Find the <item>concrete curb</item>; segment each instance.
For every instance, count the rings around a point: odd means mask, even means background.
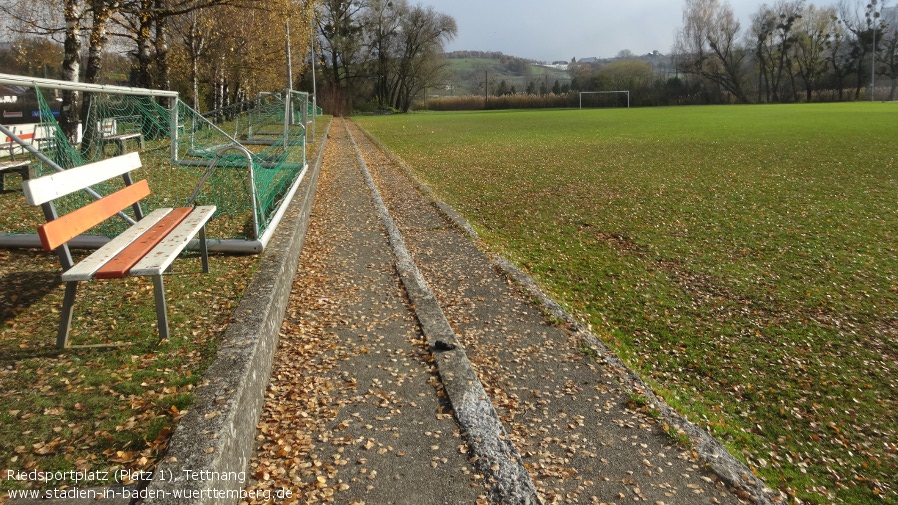
[[[493,497],[498,504],[540,504],[541,500],[516,448],[509,438],[475,371],[426,281],[411,258],[400,232],[384,203],[355,141],[347,128],[351,143],[356,151],[359,164],[381,219],[387,230],[390,243],[397,260],[397,269],[411,301],[429,347],[435,358],[442,382],[450,399],[454,412],[477,459],[476,463],[484,473],[494,477]]]
[[[498,254],[489,254],[491,261],[510,279],[519,285],[538,301],[542,310],[563,322],[566,328],[596,352],[596,359],[615,371],[619,381],[631,390],[646,397],[653,408],[657,408],[663,421],[678,431],[686,434],[692,442],[701,459],[705,461],[713,472],[720,476],[726,483],[743,491],[752,502],[762,504],[776,504],[785,502],[785,497],[752,473],[750,469],[737,459],[711,434],[692,423],[658,397],[650,387],[597,337],[580,323],[559,304],[545,293],[531,277]],[[464,231],[476,242],[481,241],[473,227],[457,212],[438,198],[430,187],[419,180],[405,162],[371,134],[359,127],[371,141],[379,147],[393,160],[420,191],[428,197],[439,210],[459,228]]]
[[[188,503],[199,504],[237,504],[246,484],[248,463],[254,451],[256,427],[263,404],[279,332],[290,294],[310,217],[327,138],[326,132],[314,162],[267,248],[262,255],[258,269],[234,314],[215,359],[205,374],[205,380],[196,391],[194,403],[175,430],[165,457],[158,465],[152,481],[140,494],[147,505]]]

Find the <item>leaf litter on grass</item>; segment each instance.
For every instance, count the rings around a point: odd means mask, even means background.
[[[78,482],[77,486],[113,484],[114,470],[150,471],[167,447],[171,431],[191,403],[193,386],[200,380],[248,280],[254,257],[213,257],[210,275],[199,274],[199,258],[191,255],[180,260],[166,283],[172,339],[158,344],[151,280],[138,277],[80,284],[71,333],[72,344],[127,344],[121,347],[57,350],[55,344],[63,292],[57,255],[33,249],[0,249],[0,447],[4,468],[13,471],[109,471],[109,481]],[[72,479],[47,482],[3,478],[0,482],[0,491],[18,488],[61,488],[76,485]],[[5,191],[0,197],[6,219],[31,219],[15,210],[28,207],[19,202],[21,191]],[[127,472],[122,483],[131,484]],[[76,250],[76,257],[86,254]]]

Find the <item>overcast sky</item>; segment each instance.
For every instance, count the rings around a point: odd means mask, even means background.
[[[447,51],[462,50],[500,51],[508,55],[544,61],[565,60],[588,57],[613,57],[626,48],[636,54],[644,54],[656,50],[666,54],[670,53],[676,33],[682,26],[683,0],[410,0],[410,4],[421,4],[454,17],[458,26],[458,37],[447,46]],[[763,3],[774,4],[775,0],[729,0],[744,29],[748,28],[751,17]],[[814,3],[819,6],[831,4],[820,0]]]

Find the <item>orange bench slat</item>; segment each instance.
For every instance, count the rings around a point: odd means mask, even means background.
[[[150,194],[149,184],[145,179],[78,209],[38,227],[38,234],[45,250],[49,251],[57,248],[73,238],[90,229]]]
[[[176,208],[144,233],[136,240],[118,254],[95,273],[94,277],[100,279],[117,278],[127,276],[132,267],[160,242],[192,212],[193,208],[186,207],[182,208]]]

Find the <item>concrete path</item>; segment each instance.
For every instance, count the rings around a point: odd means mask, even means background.
[[[301,503],[332,500],[337,503],[412,504],[474,503],[487,493],[483,476],[469,462],[468,450],[455,421],[419,327],[394,268],[394,256],[344,129],[338,121],[332,126],[311,221],[275,359],[261,423],[260,447],[250,466],[258,482],[252,489],[263,497],[287,490]]]

